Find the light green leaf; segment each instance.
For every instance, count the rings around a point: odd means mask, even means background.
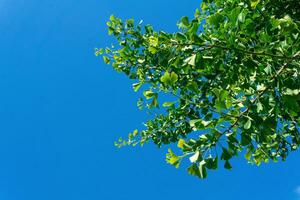
[[[199,136],[200,140],[201,138],[203,142],[204,141],[208,139],[209,138],[205,135],[207,134],[203,134]]]
[[[169,72],[165,72],[165,73],[160,79],[162,83],[168,83],[170,79],[170,73]]]
[[[110,63],[110,59],[106,56],[103,56],[103,59],[106,64],[109,64]]]
[[[132,86],[135,92],[137,92],[139,89],[143,84],[144,83],[140,82],[138,83],[134,83]]]
[[[165,72],[165,73],[161,78],[161,80],[160,78],[161,82],[165,84],[165,85],[172,86],[178,81],[178,75],[174,72],[168,73],[170,72]]]
[[[181,139],[179,139],[177,146],[178,148],[183,149],[185,142],[185,140]]]
[[[157,107],[159,107],[158,100],[158,95],[155,93],[153,100],[152,100],[150,108]]]
[[[260,2],[260,0],[251,0],[251,6],[254,10],[256,7]]]
[[[251,128],[251,120],[249,118],[246,123],[244,125],[244,129],[246,129],[246,130]]]
[[[248,150],[246,154],[245,155],[245,160],[246,158],[249,162],[250,160],[252,155],[251,151]]]
[[[242,11],[238,16],[238,20],[243,23],[244,21],[245,23],[245,16],[246,16],[244,12]]]
[[[201,122],[205,127],[209,125],[212,121],[208,121],[202,120]]]
[[[175,104],[175,102],[164,102],[163,105],[163,107],[169,107]]]
[[[207,4],[204,2],[202,2],[201,5],[201,10],[204,11],[208,8]]]
[[[148,49],[152,54],[156,54],[157,53],[157,49],[155,47],[151,46],[150,45]]]
[[[146,61],[143,59],[138,59],[138,61],[137,59],[138,63],[142,64]]]
[[[189,158],[190,162],[194,163],[198,160],[200,153],[199,151],[196,151],[194,155]]]
[[[155,95],[155,93],[150,90],[147,90],[143,92],[143,95],[147,98],[145,99],[150,99],[154,97]]]
[[[265,74],[270,74],[268,75],[272,74],[272,69],[270,65],[269,65],[263,70],[267,73]]]
[[[125,21],[127,22],[126,23],[128,27],[132,27],[134,24],[134,19],[129,19]]]
[[[294,96],[295,94],[295,96],[299,94],[300,94],[300,89],[293,89],[287,88],[285,92],[283,92],[287,95],[289,95]]]
[[[190,65],[195,66],[196,62],[195,64],[196,58],[196,54],[193,55],[185,59],[184,62]]]
[[[168,152],[166,156],[166,162],[176,167],[177,168],[178,168],[180,164],[181,158],[175,155],[171,149],[168,149]]]
[[[207,59],[210,60],[214,58],[211,56],[202,56],[203,59]]]
[[[155,47],[157,47],[159,42],[158,37],[151,36],[150,38],[149,36],[149,40],[150,46]]]
[[[178,76],[175,72],[171,72],[170,80],[170,84],[173,85],[178,81]]]
[[[135,129],[132,134],[133,136],[134,137],[138,135],[138,131],[139,130]]]
[[[263,110],[263,106],[261,102],[258,102],[257,105],[257,112],[259,113]]]
[[[205,178],[207,177],[206,165],[205,167],[206,163],[205,160],[202,160],[199,165],[200,178],[204,179]]]
[[[97,47],[95,50],[95,54],[96,56],[101,55],[104,53],[104,49],[103,48],[97,49]]]

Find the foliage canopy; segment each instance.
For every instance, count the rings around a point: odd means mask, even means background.
[[[158,146],[177,143],[179,153],[175,154],[170,148],[166,158],[167,162],[178,168],[183,159],[188,157],[190,162],[188,173],[204,179],[207,175],[207,169],[212,170],[217,169],[221,159],[225,169],[231,169],[230,159],[243,153],[248,162],[258,165],[269,160],[276,161],[280,158],[284,161],[289,153],[296,150],[300,144],[300,132],[299,128],[300,120],[300,23],[299,0],[204,0],[196,11],[193,20],[183,16],[178,23],[179,31],[175,33],[167,33],[163,31],[155,31],[151,25],[142,26],[142,23],[134,23],[133,18],[123,22],[112,15],[108,24],[109,34],[114,36],[118,42],[117,47],[102,49],[96,49],[96,55],[104,54],[103,59],[107,64],[111,64],[116,71],[124,73],[131,79],[136,80],[133,90],[143,90],[143,95],[138,102],[139,107],[153,110],[153,118],[145,123],[145,129],[141,131],[136,130],[130,134],[128,140],[119,140],[117,146],[143,144],[149,140]],[[172,100],[161,101],[168,98]]]

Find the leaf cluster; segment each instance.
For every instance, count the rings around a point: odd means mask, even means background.
[[[109,34],[114,36],[118,42],[117,47],[102,49],[96,49],[96,55],[103,54],[104,63],[111,64],[116,71],[123,73],[136,82],[133,86],[134,91],[142,90],[142,96],[138,103],[139,108],[155,110],[154,117],[145,123],[145,129],[130,135],[128,140],[120,140],[119,145],[142,144],[150,140],[159,147],[177,142],[179,156],[170,149],[165,160],[177,168],[185,157],[189,157],[190,165],[187,172],[203,179],[207,176],[207,170],[216,170],[221,162],[227,170],[232,168],[230,162],[233,157],[243,154],[248,162],[259,165],[263,162],[285,160],[290,152],[296,150],[300,144],[300,77],[300,13],[298,9],[300,5],[298,0],[249,0],[245,1],[235,0],[204,0],[192,19],[183,16],[178,23],[179,31],[175,33],[169,33],[162,31],[155,31],[151,25],[142,26],[142,22],[136,24],[132,18],[124,22],[112,15],[107,23]],[[176,100],[161,102],[160,97],[166,94]]]

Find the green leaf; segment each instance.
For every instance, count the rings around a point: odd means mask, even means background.
[[[106,64],[109,64],[110,63],[110,59],[106,56],[103,56],[103,59]]]
[[[181,21],[184,26],[189,26],[189,20],[187,16],[185,16],[181,18]]]
[[[206,165],[205,167],[206,163],[205,160],[202,160],[199,165],[200,178],[204,179],[205,178],[207,177]]]
[[[208,121],[202,120],[201,122],[205,127],[209,125],[209,123],[210,125],[212,121]]]
[[[211,56],[202,56],[203,59],[212,60],[214,58]]]
[[[194,17],[196,18],[200,17],[201,13],[199,9],[197,8],[195,12]]]
[[[257,112],[259,113],[263,110],[263,106],[260,101],[259,103],[258,101],[257,106]]]
[[[175,72],[171,72],[170,80],[170,84],[173,85],[178,81],[178,76]]]
[[[129,19],[127,20],[126,21],[126,25],[129,27],[133,27],[134,23],[134,19]]]
[[[223,153],[222,151],[221,159],[224,160],[228,160],[232,158],[232,155],[231,154],[226,148],[222,147]]]
[[[187,39],[186,35],[183,35],[185,34],[178,32],[180,33],[176,33],[175,36],[175,38],[179,41],[185,41]]]
[[[224,20],[224,16],[223,15],[219,13],[215,13],[215,14],[209,16],[207,20],[208,23],[217,27],[219,27],[223,20]]]
[[[227,99],[225,103],[226,109],[230,109],[232,106],[232,104],[231,99]]]
[[[104,53],[104,49],[103,48],[97,49],[96,47],[95,52],[95,56],[102,55]]]
[[[285,92],[286,95],[291,95],[291,96],[295,95],[295,96],[299,94],[300,94],[300,89],[293,89],[287,88]]]
[[[241,136],[241,144],[242,146],[246,146],[250,144],[251,142],[251,137],[246,133],[242,133]]]
[[[155,47],[157,47],[159,43],[159,41],[158,37],[151,36],[150,38],[149,36],[149,42],[150,46]]]
[[[221,101],[223,101],[228,97],[229,93],[229,92],[225,90],[221,90],[218,97]]]
[[[139,89],[143,84],[144,83],[140,82],[138,83],[134,83],[132,86],[135,92],[137,92]]]
[[[269,75],[272,74],[272,69],[270,65],[269,64],[266,68],[265,66],[264,72],[265,70],[265,73]]]
[[[242,11],[238,16],[238,20],[243,23],[245,22],[245,16],[246,16],[244,12]]]
[[[198,128],[202,121],[201,119],[200,119],[193,119],[192,121],[191,119],[189,123],[190,125],[193,129],[193,130],[197,130],[197,126]]]
[[[170,72],[165,72],[165,74],[161,77],[160,81],[161,79],[161,82],[168,86],[173,86],[178,80],[178,75],[174,72],[168,73]]]
[[[238,17],[240,13],[241,9],[240,7],[236,7],[234,8],[233,8],[228,16],[229,16],[229,19],[231,23],[235,26],[237,25],[238,21]]]
[[[181,139],[179,139],[177,146],[178,148],[183,149],[185,142],[185,140]]]
[[[231,170],[232,168],[232,167],[229,161],[227,160],[226,159],[224,166],[225,169]]]
[[[143,92],[143,95],[147,98],[145,99],[150,99],[154,97],[156,94],[157,93],[155,93],[150,90],[147,90]]]
[[[188,89],[196,93],[199,91],[197,83],[193,81],[194,82],[189,82],[187,86]]]
[[[244,125],[244,129],[248,130],[249,129],[251,128],[251,121],[249,118],[246,123]]]
[[[138,135],[138,131],[139,130],[135,129],[132,134],[134,137]]]
[[[251,6],[254,10],[256,7],[260,2],[260,0],[253,0],[249,1],[251,2]]]
[[[166,156],[166,162],[176,167],[177,168],[178,168],[180,164],[181,158],[175,155],[171,149],[168,149],[168,154]]]
[[[170,107],[174,105],[176,103],[174,102],[165,102],[164,104],[163,102],[163,107]]]
[[[143,105],[144,101],[143,103],[143,98],[139,98],[139,100],[137,102],[137,108],[138,106],[139,110],[142,110],[143,109]]]
[[[196,54],[193,54],[193,55],[185,59],[184,62],[190,65],[195,66],[196,65],[195,61],[196,63]]]
[[[142,64],[146,61],[143,59],[138,59],[138,61],[137,59],[138,63]]]
[[[201,10],[204,11],[208,8],[208,5],[204,2],[202,2],[201,5]]]
[[[155,93],[154,97],[151,103],[150,108],[159,107],[158,101],[158,97],[156,93]]]
[[[198,160],[200,153],[199,151],[196,151],[194,155],[189,158],[190,162],[194,163]]]
[[[147,49],[149,50],[151,54],[156,54],[157,53],[157,49],[155,47],[151,46]]]
[[[214,107],[219,111],[226,109],[227,109],[225,102],[226,101],[222,101],[218,99],[218,100],[215,101],[215,106]]]
[[[250,161],[252,154],[252,152],[248,150],[246,154],[245,155],[245,160],[246,158],[249,162]]]
[[[199,169],[197,165],[197,163],[196,165],[195,163],[191,165],[187,170],[189,174],[195,176],[200,177],[200,174]]]
[[[165,72],[163,76],[160,78],[161,82],[167,84],[169,82],[170,78],[170,73],[169,72]]]
[[[206,164],[206,166],[209,170],[210,169],[216,170],[218,167],[218,158],[217,156],[214,160],[212,157],[210,157],[205,160]]]

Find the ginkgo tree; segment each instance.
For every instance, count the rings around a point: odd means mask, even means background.
[[[144,130],[136,130],[129,134],[128,139],[121,139],[115,144],[118,146],[143,144],[150,141],[159,147],[173,143],[177,144],[178,149],[169,150],[166,156],[166,161],[176,167],[185,159],[189,162],[188,173],[204,179],[207,175],[207,170],[215,170],[222,164],[227,170],[232,168],[230,161],[235,156],[242,155],[251,163],[259,165],[263,162],[285,160],[290,152],[297,150],[300,144],[300,76],[300,4],[299,0],[204,0],[196,11],[193,18],[183,17],[178,23],[179,31],[175,33],[169,33],[162,31],[155,31],[151,25],[143,25],[131,19],[124,21],[112,16],[107,23],[109,34],[116,38],[117,44],[109,48],[95,50],[96,55],[104,54],[103,59],[117,71],[123,73],[136,82],[133,86],[134,91],[140,90],[142,95],[138,102],[138,108],[153,110],[151,119],[144,123]]]

